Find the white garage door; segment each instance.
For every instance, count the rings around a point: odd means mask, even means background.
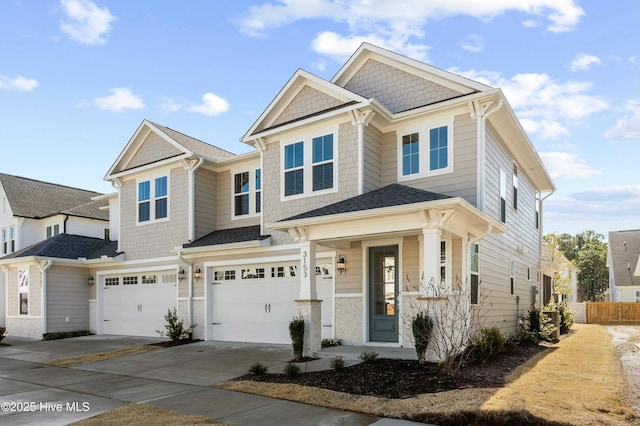
[[[157,330],[165,330],[164,326],[166,322],[164,317],[169,309],[173,309],[176,305],[177,292],[176,285],[176,273],[166,271],[141,274],[132,274],[105,276],[102,281],[103,319],[103,334],[159,337]]]
[[[288,325],[292,318],[299,314],[295,300],[299,298],[300,288],[296,262],[284,262],[259,265],[222,267],[212,269],[213,284],[209,283],[210,287],[210,338],[214,340],[288,344],[292,341],[289,335]],[[332,294],[333,288],[332,265],[318,265],[317,272],[317,286],[318,298],[323,300],[322,307],[323,338],[332,336]]]

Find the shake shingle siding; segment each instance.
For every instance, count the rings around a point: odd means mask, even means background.
[[[364,133],[364,190],[367,191],[374,190],[382,187],[382,156],[383,154],[381,138],[382,140],[382,133],[374,127],[370,125],[365,128]]]
[[[150,133],[149,135],[130,161],[127,163],[126,168],[130,169],[144,165],[150,164],[164,159],[174,157],[180,155],[181,151],[155,133]]]
[[[217,173],[206,169],[198,169],[195,173],[195,195],[194,199],[195,207],[195,239],[199,238],[215,230],[218,216],[216,207],[217,187]]]
[[[345,104],[345,102],[328,95],[306,85],[294,98],[274,122],[271,126],[277,126],[281,124],[293,121],[302,117],[306,117],[318,112],[327,110]]]

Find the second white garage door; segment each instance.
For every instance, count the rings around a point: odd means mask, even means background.
[[[102,280],[103,326],[102,334],[160,337],[156,330],[164,331],[165,321],[164,317],[169,309],[173,309],[176,305],[177,295],[175,272],[164,272],[133,274],[105,276]]]
[[[292,318],[299,314],[295,300],[299,298],[300,286],[295,262],[284,262],[273,264],[215,268],[210,272],[214,283],[209,282],[210,290],[210,340],[233,341],[291,344],[288,325]],[[332,265],[319,265],[317,272],[317,286],[318,298],[323,300],[322,307],[323,337],[331,337],[333,277],[331,273]]]

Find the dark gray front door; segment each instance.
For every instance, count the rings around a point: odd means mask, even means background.
[[[398,342],[398,308],[397,304],[398,298],[398,246],[387,246],[385,247],[374,247],[369,249],[369,341]]]

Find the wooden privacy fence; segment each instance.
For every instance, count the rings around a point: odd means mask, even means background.
[[[592,324],[605,324],[625,325],[640,324],[640,303],[636,302],[587,302],[587,323]]]

